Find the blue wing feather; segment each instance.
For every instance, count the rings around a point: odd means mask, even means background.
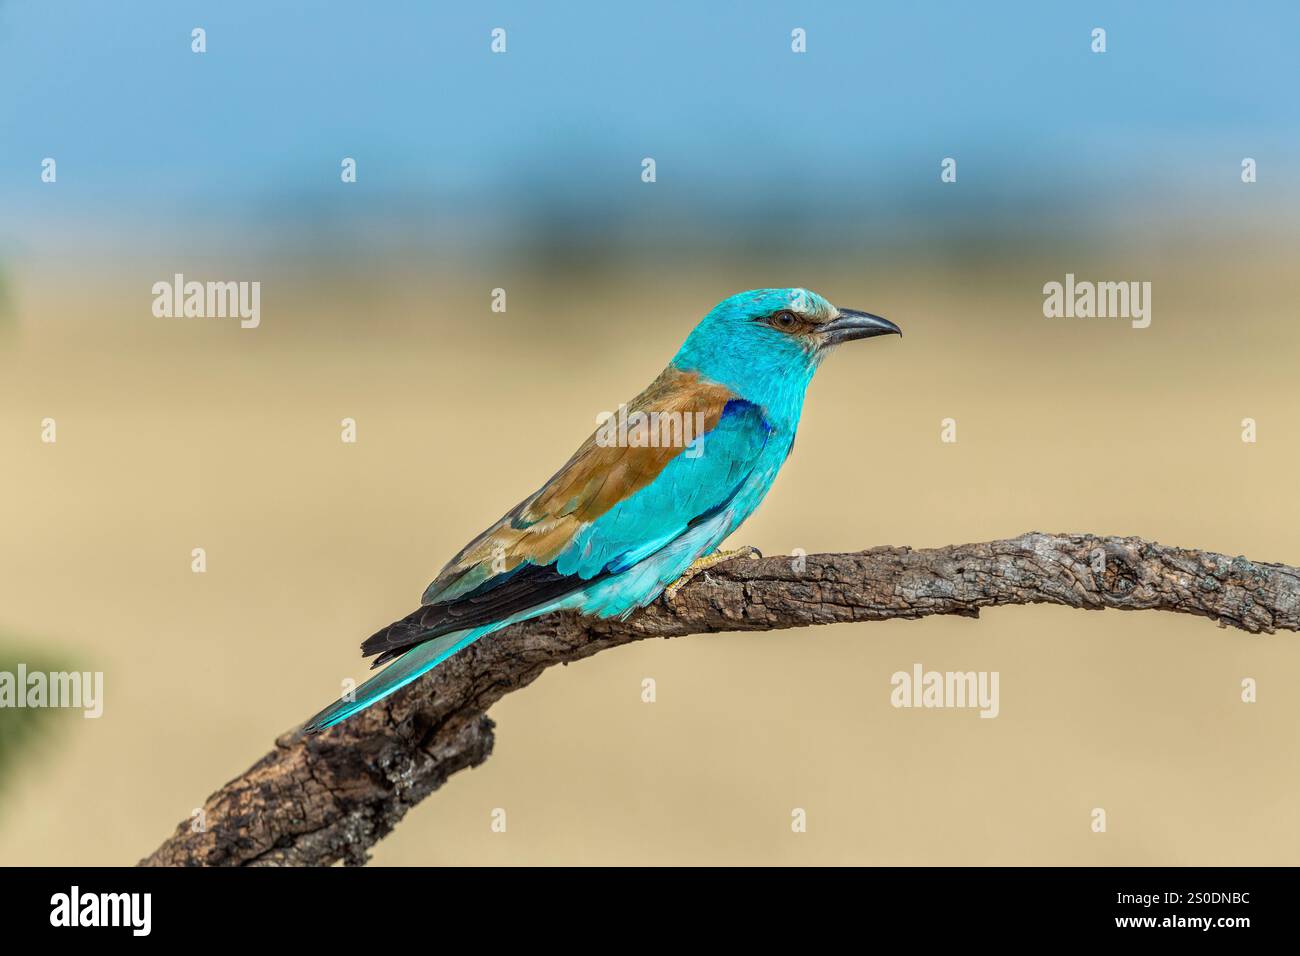
[[[624,615],[652,600],[697,557],[712,550],[760,501],[787,451],[772,441],[773,429],[757,405],[739,399],[728,402],[716,426],[704,436],[697,455],[687,446],[652,481],[580,529],[553,564],[524,575],[517,569],[496,581],[490,579],[456,600],[427,606],[370,638],[363,647],[382,653],[378,663],[397,658],[386,670],[359,687],[354,700],[337,702],[310,721],[306,728],[310,733],[330,727],[401,688],[482,637],[516,621],[568,607],[603,616]],[[511,587],[529,579],[538,581],[534,589],[521,588],[517,597]],[[431,628],[425,626],[431,619],[439,623]]]

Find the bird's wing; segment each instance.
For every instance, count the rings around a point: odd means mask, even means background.
[[[497,621],[542,605],[576,591],[597,578],[619,573],[659,550],[698,521],[724,508],[756,463],[771,432],[760,408],[737,397],[727,388],[671,366],[626,408],[630,422],[636,412],[691,416],[691,439],[697,435],[695,413],[700,413],[703,437],[699,445],[666,444],[638,447],[599,442],[599,429],[541,489],[519,504],[457,554],[427,588],[419,611],[370,637],[362,646],[365,654],[380,654],[377,666],[432,636]]]

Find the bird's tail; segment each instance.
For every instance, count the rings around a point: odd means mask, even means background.
[[[304,733],[318,733],[338,723],[407,685],[488,633],[499,628],[498,624],[447,633],[414,647],[377,675],[356,688],[351,700],[344,698],[321,711],[304,726]]]

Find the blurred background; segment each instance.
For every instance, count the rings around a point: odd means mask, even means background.
[[[1300,564],[1300,392],[1296,389],[1300,132],[1293,47],[1300,11],[1280,1],[1225,11],[1209,3],[833,5],[784,3],[512,4],[173,3],[3,2],[0,13],[0,668],[103,670],[105,713],[0,710],[0,863],[129,864],[153,850],[191,810],[364,671],[358,641],[410,609],[448,556],[551,474],[607,411],[645,386],[714,302],[746,287],[800,285],[899,322],[907,336],[841,349],[814,382],[795,454],[763,507],[733,541],[773,553],[970,542],[1035,530],[1131,534],[1263,560]],[[1285,864],[1300,863],[1298,639],[1242,635],[1194,618],[1030,607],[945,619],[645,642],[550,672],[495,707],[496,754],[419,805],[374,854],[377,865],[522,863]],[[891,708],[889,676],[918,662],[927,669],[1000,671],[1001,716]],[[261,323],[154,317],[152,285],[178,272],[193,280],[261,281]],[[1065,278],[1152,283],[1152,321],[1043,318],[1043,286]],[[1107,809],[1108,833],[1090,832],[1092,807]],[[793,807],[808,811],[808,833],[791,833]],[[1246,677],[1259,681],[1258,703],[1239,701]],[[495,807],[508,811],[508,833],[490,832]],[[341,419],[356,419],[357,443],[340,441]],[[940,442],[942,419],[956,419],[958,442]],[[657,680],[657,703],[640,702],[643,678]],[[206,29],[206,53],[192,53],[192,28]],[[44,418],[57,421],[57,443],[40,441]],[[1240,440],[1245,417],[1258,422],[1258,442]],[[507,290],[507,312],[490,311],[494,288]],[[1106,29],[1106,53],[1091,52],[1093,28]],[[806,30],[807,53],[791,52],[793,29]],[[1257,161],[1258,182],[1242,183],[1244,158]]]

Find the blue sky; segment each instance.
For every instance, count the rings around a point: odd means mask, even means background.
[[[776,215],[865,205],[896,214],[934,202],[939,159],[955,155],[967,213],[1042,201],[1181,201],[1189,188],[1232,190],[1242,155],[1260,159],[1262,181],[1284,182],[1300,161],[1295,37],[1300,36],[1300,5],[1289,3],[807,3],[517,4],[236,2],[0,2],[0,205],[5,239],[56,220],[105,222],[179,212],[220,221],[313,221],[320,213],[399,216],[413,208],[510,217],[510,209],[540,207],[577,223],[646,202],[639,178],[641,157],[654,156],[659,168],[654,200],[705,216],[712,209]],[[343,155],[358,159],[358,188],[341,196],[337,174]],[[38,181],[41,158],[59,160],[57,191]],[[507,54],[489,53],[489,31],[507,29]],[[208,53],[190,52],[190,29],[207,29]],[[1106,28],[1108,53],[1090,53],[1090,30]],[[807,29],[808,53],[790,52],[792,28]]]

